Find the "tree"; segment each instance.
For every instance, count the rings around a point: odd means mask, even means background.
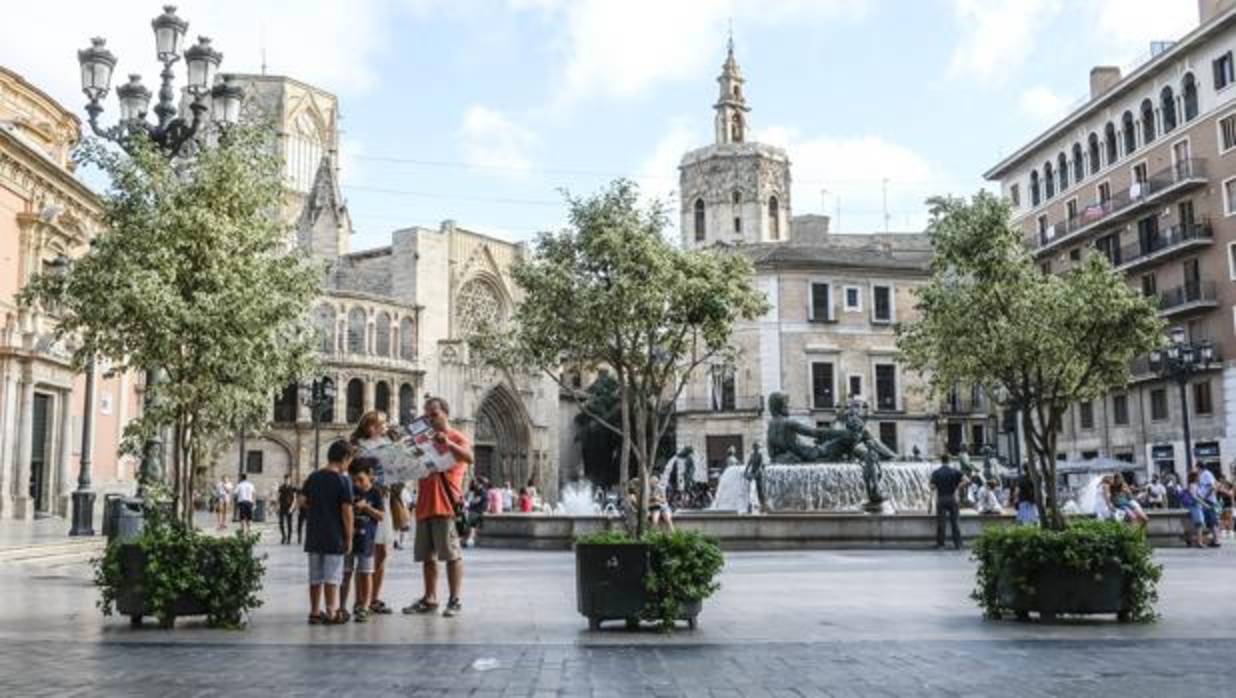
[[[1094,254],[1059,276],[1041,272],[1023,241],[1022,233],[1011,222],[1008,204],[989,193],[981,191],[968,202],[955,198],[932,198],[928,233],[935,249],[930,282],[916,291],[919,318],[898,328],[898,346],[909,366],[928,374],[931,392],[942,398],[956,384],[983,386],[989,394],[1003,397],[1007,407],[1019,410],[1029,450],[1028,472],[1034,482],[1041,520],[1056,530],[1064,527],[1056,491],[1056,439],[1066,411],[1073,403],[1094,399],[1128,383],[1132,359],[1161,345],[1163,328],[1154,302],[1131,289],[1101,254]]]
[[[592,197],[568,197],[569,227],[562,232],[540,234],[529,257],[514,265],[513,275],[522,293],[508,329],[485,328],[470,342],[490,365],[510,369],[532,369],[544,373],[575,397],[583,411],[621,439],[620,470],[629,479],[637,467],[641,487],[637,534],[642,532],[647,504],[647,484],[661,439],[672,422],[674,403],[694,370],[703,364],[733,360],[732,331],[737,320],[753,320],[768,308],[763,295],[754,286],[752,265],[741,255],[676,249],[663,236],[667,221],[664,206],[657,201],[641,208],[636,185],[620,179]],[[589,409],[586,392],[568,387],[563,381],[563,366],[585,369],[608,368],[618,385],[618,418]]]
[[[307,310],[317,291],[319,275],[300,254],[289,250],[287,228],[280,215],[284,193],[279,162],[270,146],[270,129],[235,127],[214,147],[205,147],[192,159],[168,161],[149,141],[135,141],[131,156],[117,153],[97,141],[87,141],[80,154],[110,177],[110,189],[102,196],[104,230],[66,275],[37,274],[22,294],[24,303],[43,303],[58,309],[57,334],[76,339],[73,362],[79,369],[98,356],[119,370],[159,368],[165,377],[151,388],[146,410],[125,429],[124,451],[137,454],[146,439],[170,426],[174,434],[173,485],[178,506],[186,518],[191,514],[196,466],[216,443],[239,428],[255,428],[264,422],[272,392],[310,371],[315,357]]]
[[[619,470],[622,441],[620,436],[605,425],[620,423],[620,403],[618,382],[607,372],[602,372],[586,390],[585,406],[573,419],[577,430],[575,439],[580,445],[585,474],[591,482],[607,486],[620,482],[622,474]],[[675,439],[675,420],[671,420],[669,427],[662,435],[655,461],[666,461],[673,455]]]

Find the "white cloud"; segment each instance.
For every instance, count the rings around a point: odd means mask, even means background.
[[[361,93],[377,85],[376,60],[389,44],[394,7],[383,1],[344,2],[340,0],[180,0],[178,14],[190,22],[186,45],[201,35],[212,37],[214,47],[224,53],[222,71],[257,73],[261,68],[264,47],[268,73],[288,75],[343,95]],[[159,3],[118,0],[103,2],[80,0],[68,3],[35,2],[6,5],[0,27],[0,46],[4,47],[4,63],[75,111],[84,103],[79,84],[76,51],[89,45],[90,36],[103,36],[120,60],[112,84],[119,84],[127,73],[140,73],[148,87],[157,92],[159,67],[155,60],[150,20],[159,12]],[[183,84],[183,69],[178,65],[179,84]]]
[[[668,129],[658,140],[651,153],[639,166],[636,180],[645,196],[649,198],[659,198],[664,201],[676,201],[678,185],[678,166],[684,153],[706,141],[701,140],[702,134],[690,128],[691,120],[685,117],[677,117],[670,121]]]
[[[501,112],[481,105],[473,105],[466,110],[459,132],[466,161],[470,164],[508,174],[522,174],[532,167],[531,151],[539,140],[532,131],[512,121]]]
[[[1197,2],[1193,0],[1102,0],[1096,7],[1097,19],[1094,25],[1099,36],[1107,41],[1124,57],[1147,52],[1151,41],[1178,39],[1196,26],[1198,21]]]
[[[1010,72],[1025,61],[1037,44],[1038,34],[1045,24],[1062,10],[1061,0],[954,0],[954,12],[961,26],[961,35],[953,53],[950,66],[950,76],[957,78],[971,78],[990,83],[1001,83],[1010,77]]]
[[[561,14],[563,28],[556,41],[564,59],[559,97],[560,105],[588,96],[622,99],[640,96],[659,83],[690,78],[719,64],[728,18],[737,26],[739,45],[744,24],[776,24],[808,16],[819,19],[860,17],[866,10],[870,0],[766,0],[762,2],[727,0],[698,0],[694,2],[666,2],[662,0],[574,0],[568,3],[551,0],[510,0],[514,8]]]
[[[1042,85],[1037,85],[1024,91],[1019,98],[1018,107],[1020,111],[1041,124],[1047,124],[1052,123],[1064,116],[1068,110],[1069,101]]]

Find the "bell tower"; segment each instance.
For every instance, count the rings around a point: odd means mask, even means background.
[[[722,73],[717,79],[719,86],[719,96],[714,108],[716,114],[715,118],[716,144],[741,143],[745,141],[748,129],[747,114],[751,109],[746,104],[743,84],[745,83],[734,55],[734,43],[731,35],[727,42],[727,56],[722,68]]]

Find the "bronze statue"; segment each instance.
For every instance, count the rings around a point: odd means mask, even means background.
[[[790,419],[788,415],[788,398],[784,393],[776,392],[769,396],[769,408],[772,415],[767,434],[772,462],[777,463],[857,461],[861,463],[864,483],[868,500],[864,507],[869,512],[880,512],[885,498],[880,487],[882,475],[880,458],[894,458],[895,454],[871,435],[865,428],[862,403],[855,401],[840,410],[839,418],[842,428],[819,429],[807,426]],[[798,439],[799,435],[811,437],[817,442],[813,445],[802,444]]]
[[[766,460],[759,441],[754,441],[751,454],[745,468],[744,477],[749,482],[754,481],[761,513],[770,513],[771,509],[767,502],[764,477],[765,473]]]

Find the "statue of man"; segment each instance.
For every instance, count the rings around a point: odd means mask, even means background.
[[[777,463],[820,462],[826,460],[826,451],[817,444],[821,441],[836,435],[837,430],[818,429],[799,423],[788,416],[788,396],[781,392],[773,392],[768,399],[768,406],[772,416],[767,431],[767,437],[770,461]],[[799,439],[800,435],[814,439],[818,443],[811,445],[802,443]]]
[[[682,448],[677,456],[677,465],[682,478],[681,490],[685,491],[690,491],[695,482],[695,465],[693,455],[693,448],[688,445]]]
[[[983,446],[983,478],[985,482],[994,479],[998,461],[996,457],[996,451],[990,443]]]
[[[770,513],[771,509],[767,502],[764,477],[766,464],[766,460],[759,441],[755,441],[744,472],[745,479],[749,482],[754,481],[761,513]],[[750,502],[748,511],[750,512]]]

